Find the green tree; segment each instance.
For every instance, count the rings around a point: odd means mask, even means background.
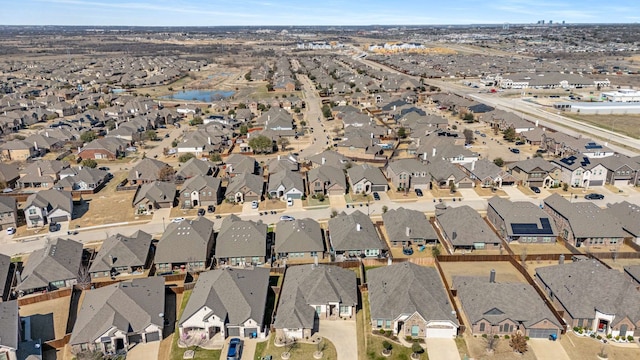
[[[177,140],[173,140],[171,144],[172,148],[173,146],[174,148],[178,146],[178,142]]]
[[[222,161],[222,159],[221,154],[216,152],[210,155],[209,160],[213,162],[218,162]]]
[[[281,147],[281,151],[286,151],[286,147],[290,144],[289,138],[288,140],[286,137],[281,137],[277,140],[277,144]]]
[[[241,135],[246,135],[248,132],[248,127],[245,125],[241,125],[239,129]]]
[[[115,121],[111,119],[107,121],[106,124],[105,124],[108,129],[111,130],[115,129],[116,125],[115,126]]]
[[[263,135],[257,135],[259,136],[252,137],[249,141],[249,146],[252,148],[254,152],[261,153],[269,153],[273,151],[273,141],[269,138]]]
[[[196,116],[188,123],[192,126],[195,126],[203,124],[203,120],[200,116]]]
[[[237,107],[237,109],[246,109],[247,107],[245,103],[239,103]]]
[[[498,157],[493,160],[493,162],[496,166],[501,167],[504,165],[504,160],[502,158]]]
[[[237,112],[233,109],[231,109],[228,111],[228,115],[235,115],[236,113]]]
[[[300,125],[304,128],[307,124],[308,123],[304,120],[301,120],[300,123]]]
[[[145,133],[145,138],[151,141],[155,141],[158,139],[157,132],[154,130],[147,130]]]
[[[247,81],[251,81],[251,72],[247,72],[244,76]]]
[[[516,132],[514,128],[510,127],[503,131],[503,137],[506,141],[511,142],[512,142],[515,140],[516,136]]]
[[[83,167],[94,168],[96,168],[98,164],[97,163],[94,159],[84,159],[81,164],[82,164]]]
[[[468,112],[464,114],[463,119],[464,121],[469,123],[474,122],[474,117],[473,113]]]
[[[440,246],[437,244],[431,248],[431,253],[434,258],[437,258],[441,253]]]
[[[406,136],[406,129],[404,127],[400,127],[397,132],[397,136],[400,138],[405,138]]]
[[[91,130],[90,130],[81,134],[80,138],[83,143],[91,142],[97,138],[97,136],[95,132]]]
[[[181,155],[180,155],[178,159],[180,163],[184,163],[193,158],[195,158],[195,155],[192,153],[185,153]]]
[[[331,113],[331,109],[328,105],[324,104],[322,108],[322,113],[325,118],[331,118],[332,114]]]

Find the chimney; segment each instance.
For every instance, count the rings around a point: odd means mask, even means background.
[[[423,161],[427,161],[427,152],[423,152]]]
[[[326,163],[326,158],[324,157],[322,157],[321,162],[322,166],[323,165]]]
[[[45,135],[48,139],[49,135],[48,130],[47,132],[46,130]]]
[[[436,149],[435,146],[432,150],[432,157],[434,157],[435,159],[436,153]]]
[[[475,169],[475,161],[472,161],[471,166],[471,171],[474,171]]]
[[[41,177],[42,177],[42,171],[39,165],[37,168],[38,176]]]
[[[411,233],[411,228],[407,226],[406,229],[405,233],[407,237],[409,237]]]
[[[314,256],[314,267],[318,267],[318,256],[316,256],[318,255]]]
[[[490,275],[489,282],[491,283],[495,283],[495,279],[496,273],[495,269],[493,269],[490,271]]]
[[[396,105],[393,106],[393,111],[396,111]]]
[[[281,156],[279,155],[277,155],[277,159],[278,161],[281,160]]]
[[[536,120],[535,125],[535,127],[538,127],[539,125],[539,120]]]
[[[39,150],[38,147],[37,143],[38,142],[34,141],[34,148],[36,151]]]
[[[211,145],[212,144],[210,135],[208,138],[208,144]]]
[[[565,257],[564,254],[561,254],[559,258],[559,264],[564,264]]]
[[[135,175],[136,175],[136,179],[140,178],[140,174],[138,170],[136,170]]]
[[[389,266],[393,264],[392,259],[393,258],[389,256],[387,259],[387,266]]]
[[[361,231],[361,224],[357,223],[356,225],[356,229],[357,231]]]

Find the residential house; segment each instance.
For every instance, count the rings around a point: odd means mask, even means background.
[[[226,337],[255,338],[265,339],[268,325],[264,323],[269,285],[269,269],[257,267],[252,269],[225,268],[201,273],[178,322],[180,339],[199,338],[207,342],[218,340],[223,343]]]
[[[25,216],[28,228],[39,227],[43,226],[47,224],[62,222],[71,221],[73,213],[73,200],[70,192],[53,189],[49,189],[32,194],[27,198],[24,209]]]
[[[150,158],[144,158],[128,172],[128,180],[130,185],[138,185],[150,183],[158,181],[169,181],[173,179],[175,172],[170,165],[158,160]]]
[[[113,137],[106,137],[92,140],[91,142],[85,144],[78,152],[78,157],[82,159],[111,160],[115,160],[125,155],[125,151],[129,144],[126,140]]]
[[[435,186],[441,189],[449,189],[470,188],[474,187],[475,183],[469,177],[466,173],[457,166],[447,161],[440,159],[427,161],[426,169],[431,179],[431,187]]]
[[[558,185],[561,177],[561,170],[559,166],[551,162],[545,160],[539,157],[535,157],[517,162],[508,165],[509,171],[519,184],[530,187],[550,187]]]
[[[178,195],[180,206],[187,209],[203,206],[216,205],[220,203],[221,197],[221,179],[209,176],[197,175],[186,180],[179,191]]]
[[[21,178],[18,181],[18,185],[22,188],[49,188],[53,187],[54,183],[61,178],[60,173],[64,170],[69,168],[70,164],[66,161],[50,160],[39,160],[29,165],[24,169],[20,171]]]
[[[47,243],[44,247],[37,250],[31,253],[23,270],[19,277],[15,289],[20,296],[40,291],[56,290],[61,288],[70,287],[76,284],[80,269],[82,265],[83,249],[83,244],[69,239],[55,238]]]
[[[553,219],[560,237],[575,247],[588,246],[612,246],[616,247],[623,243],[624,238],[627,236],[619,220],[606,211],[594,204],[589,202],[581,202],[573,203],[556,193],[544,199],[544,211],[548,213]]]
[[[357,281],[355,273],[349,269],[345,269],[331,265],[311,265],[292,266],[287,269],[285,278],[279,298],[277,312],[273,326],[276,330],[276,337],[284,339],[308,339],[319,330],[319,319],[345,319],[355,317],[358,301]]]
[[[472,334],[477,335],[512,335],[518,331],[532,339],[537,338],[548,339],[552,336],[559,337],[565,326],[558,320],[540,297],[532,285],[524,283],[504,283],[495,281],[495,272],[493,269],[490,277],[454,276],[453,283],[469,323]]]
[[[500,239],[483,219],[480,214],[468,205],[454,208],[444,207],[436,210],[436,219],[435,224],[446,241],[446,245],[452,253],[457,250],[467,251],[471,251],[475,249],[498,249],[500,246]]]
[[[17,212],[17,203],[15,197],[4,196],[0,196],[0,230],[4,230],[10,227],[16,228],[18,219]],[[3,280],[0,276],[0,282]]]
[[[495,110],[484,116],[486,122],[497,128],[501,131],[504,131],[510,128],[513,128],[517,134],[524,132],[533,130],[536,126],[534,124],[526,120],[514,113],[501,110]]]
[[[183,220],[179,222],[171,222],[167,227],[157,245],[154,260],[157,272],[164,274],[166,273],[192,271],[190,272],[204,271],[211,265],[212,253],[214,246],[214,239],[213,222],[204,217],[197,217],[196,219],[190,220]]]
[[[615,186],[619,186],[630,185],[634,186],[640,183],[639,173],[640,169],[640,164],[639,164],[628,157],[623,155],[615,155],[595,160],[607,170],[607,173],[605,183]]]
[[[394,187],[401,190],[415,190],[413,189],[430,190],[431,176],[429,175],[427,165],[414,158],[408,158],[406,159],[401,159],[388,162],[385,168],[385,175]]]
[[[504,185],[507,186],[511,186],[515,184],[517,179],[513,176],[487,159],[482,159],[463,166],[463,167],[473,181],[481,187],[485,188],[489,187],[491,188],[495,187],[500,188]]]
[[[521,243],[546,243],[555,244],[558,233],[553,219],[544,211],[538,206],[528,201],[513,201],[495,196],[488,200],[487,218],[500,235],[509,242],[514,241]]]
[[[10,291],[14,284],[14,271],[16,270],[14,265],[11,261],[11,257],[0,253],[0,303],[9,299]]]
[[[225,159],[226,170],[228,174],[232,177],[241,174],[254,174],[259,175],[261,174],[261,170],[256,160],[252,157],[241,154],[232,154]]]
[[[241,173],[231,178],[230,179],[225,192],[225,198],[232,202],[241,203],[253,201],[261,201],[264,188],[264,180],[262,176],[256,175],[249,173]]]
[[[0,359],[7,360],[18,360],[17,356],[17,352],[20,341],[21,323],[19,313],[18,302],[14,300],[12,301],[0,302]]]
[[[388,189],[388,183],[380,168],[374,167],[367,164],[361,164],[363,165],[354,166],[348,169],[347,173],[349,181],[349,185],[352,192],[356,194],[369,194],[373,192],[386,192]]]
[[[146,183],[137,189],[132,204],[136,214],[152,214],[156,209],[165,208],[170,208],[175,206],[176,194],[176,184],[157,181],[156,182]]]
[[[309,157],[309,160],[314,168],[319,167],[323,165],[329,165],[339,169],[345,169],[350,162],[350,160],[341,154],[335,151],[331,150],[326,150],[321,153]]]
[[[415,151],[422,161],[444,160],[456,164],[468,164],[477,161],[479,158],[479,154],[467,149],[463,146],[455,143],[448,136],[432,135],[419,139],[419,144]],[[445,133],[449,135],[453,133]]]
[[[256,222],[247,220],[242,220],[235,215],[230,215],[223,220],[216,240],[215,251],[216,264],[219,266],[226,265],[237,266],[258,265],[266,263],[269,259],[269,255],[267,245],[267,225],[260,221]]]
[[[289,154],[286,156],[282,156],[278,155],[277,158],[270,159],[267,163],[266,167],[267,167],[269,174],[274,174],[281,171],[286,171],[299,172],[299,163],[297,158],[293,154]]]
[[[164,279],[160,277],[147,277],[113,284],[85,292],[83,301],[77,316],[69,342],[73,350],[77,352],[88,351],[96,351],[105,354],[125,354],[136,344],[142,344],[162,340],[166,320],[164,316],[165,312],[165,292]]]
[[[181,166],[175,175],[177,180],[185,180],[197,176],[216,176],[218,172],[217,166],[207,160],[203,160],[195,158],[191,158]]]
[[[23,140],[12,140],[0,145],[0,158],[3,162],[18,161],[25,161],[30,158],[36,156],[39,152],[35,150],[32,143],[27,142]]]
[[[89,269],[92,280],[103,278],[110,278],[114,279],[120,276],[139,275],[143,274],[151,265],[153,257],[152,242],[152,236],[140,230],[129,236],[125,236],[121,234],[116,234],[109,237],[103,242]]]
[[[303,179],[300,173],[287,170],[283,170],[275,173],[270,174],[267,189],[268,193],[271,198],[278,198],[282,200],[295,199],[301,199],[305,192]]]
[[[561,312],[564,320],[568,327],[579,327],[605,337],[610,334],[614,337],[619,336],[623,338],[630,335],[636,336],[640,325],[640,294],[637,289],[637,284],[620,271],[606,267],[596,260],[580,261],[536,268],[535,279],[551,301],[555,308]]]
[[[402,207],[396,209],[391,209],[381,215],[385,226],[387,240],[391,246],[403,246],[434,244],[438,244],[438,237],[434,229],[423,213],[419,211],[406,209]]]
[[[404,338],[408,337],[424,339],[431,338],[440,338],[453,339],[457,334],[459,324],[437,270],[432,267],[424,267],[407,262],[366,270],[372,329],[377,330],[382,329],[392,331],[393,335]]]
[[[325,245],[323,232],[318,222],[312,219],[306,218],[304,219],[296,219],[292,221],[281,221],[277,223],[277,233],[275,233],[275,241],[274,250],[276,259],[281,261],[285,259],[287,262],[296,261],[307,261],[315,259],[313,258],[324,259]]]
[[[587,188],[595,186],[600,186],[604,185],[607,175],[607,170],[603,165],[596,161],[591,162],[591,159],[585,156],[576,156],[572,155],[565,158],[552,160],[553,163],[560,167],[561,171],[561,180],[570,186],[575,187]]]
[[[313,168],[306,172],[308,190],[311,195],[317,194],[330,195],[345,195],[348,189],[345,175],[342,169],[329,165],[321,165],[321,166]]]
[[[98,190],[108,181],[110,174],[106,171],[98,169],[84,167],[77,171],[76,175],[64,177],[54,185],[54,189],[69,191],[78,191],[76,190],[85,191],[90,190],[94,192]]]
[[[5,188],[15,188],[18,180],[20,176],[17,165],[11,164],[0,163],[0,187]]]
[[[331,247],[331,252],[335,254],[338,259],[343,260],[347,258],[366,257],[382,257],[388,248],[385,245],[368,215],[357,210],[349,215],[343,212],[328,221],[329,239],[329,243]]]
[[[612,204],[607,204],[607,207],[604,211],[614,218],[618,220],[622,225],[623,230],[628,234],[624,237],[631,237],[636,244],[640,245],[640,221],[638,221],[640,217],[640,206],[625,201]]]

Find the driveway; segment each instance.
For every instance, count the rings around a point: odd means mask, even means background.
[[[528,342],[529,346],[535,355],[538,360],[570,360],[568,355],[562,346],[560,341],[551,341],[547,339],[530,339]]]
[[[460,188],[456,190],[461,194],[463,199],[466,200],[477,200],[481,199],[481,197],[474,189]]]
[[[511,201],[530,201],[531,199],[530,197],[526,195],[522,192],[515,186],[504,186],[500,188],[500,189],[504,191],[509,197]]]
[[[129,360],[154,360],[158,359],[158,354],[160,345],[160,341],[153,341],[155,342],[143,343],[138,344],[128,351],[126,358]]]
[[[460,356],[456,345],[454,339],[427,338],[425,342],[427,348],[428,358],[431,360],[460,360]]]
[[[319,330],[318,334],[326,338],[333,343],[336,349],[338,357],[338,360],[349,360],[358,359],[357,339],[356,320],[320,320]]]

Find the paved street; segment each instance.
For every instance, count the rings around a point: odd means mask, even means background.
[[[425,340],[427,349],[428,357],[431,360],[459,360],[460,356],[458,352],[457,347],[453,339],[444,339],[428,338]]]
[[[356,320],[320,320],[319,330],[318,334],[326,338],[334,344],[338,355],[338,360],[349,360],[358,359],[357,338]]]

